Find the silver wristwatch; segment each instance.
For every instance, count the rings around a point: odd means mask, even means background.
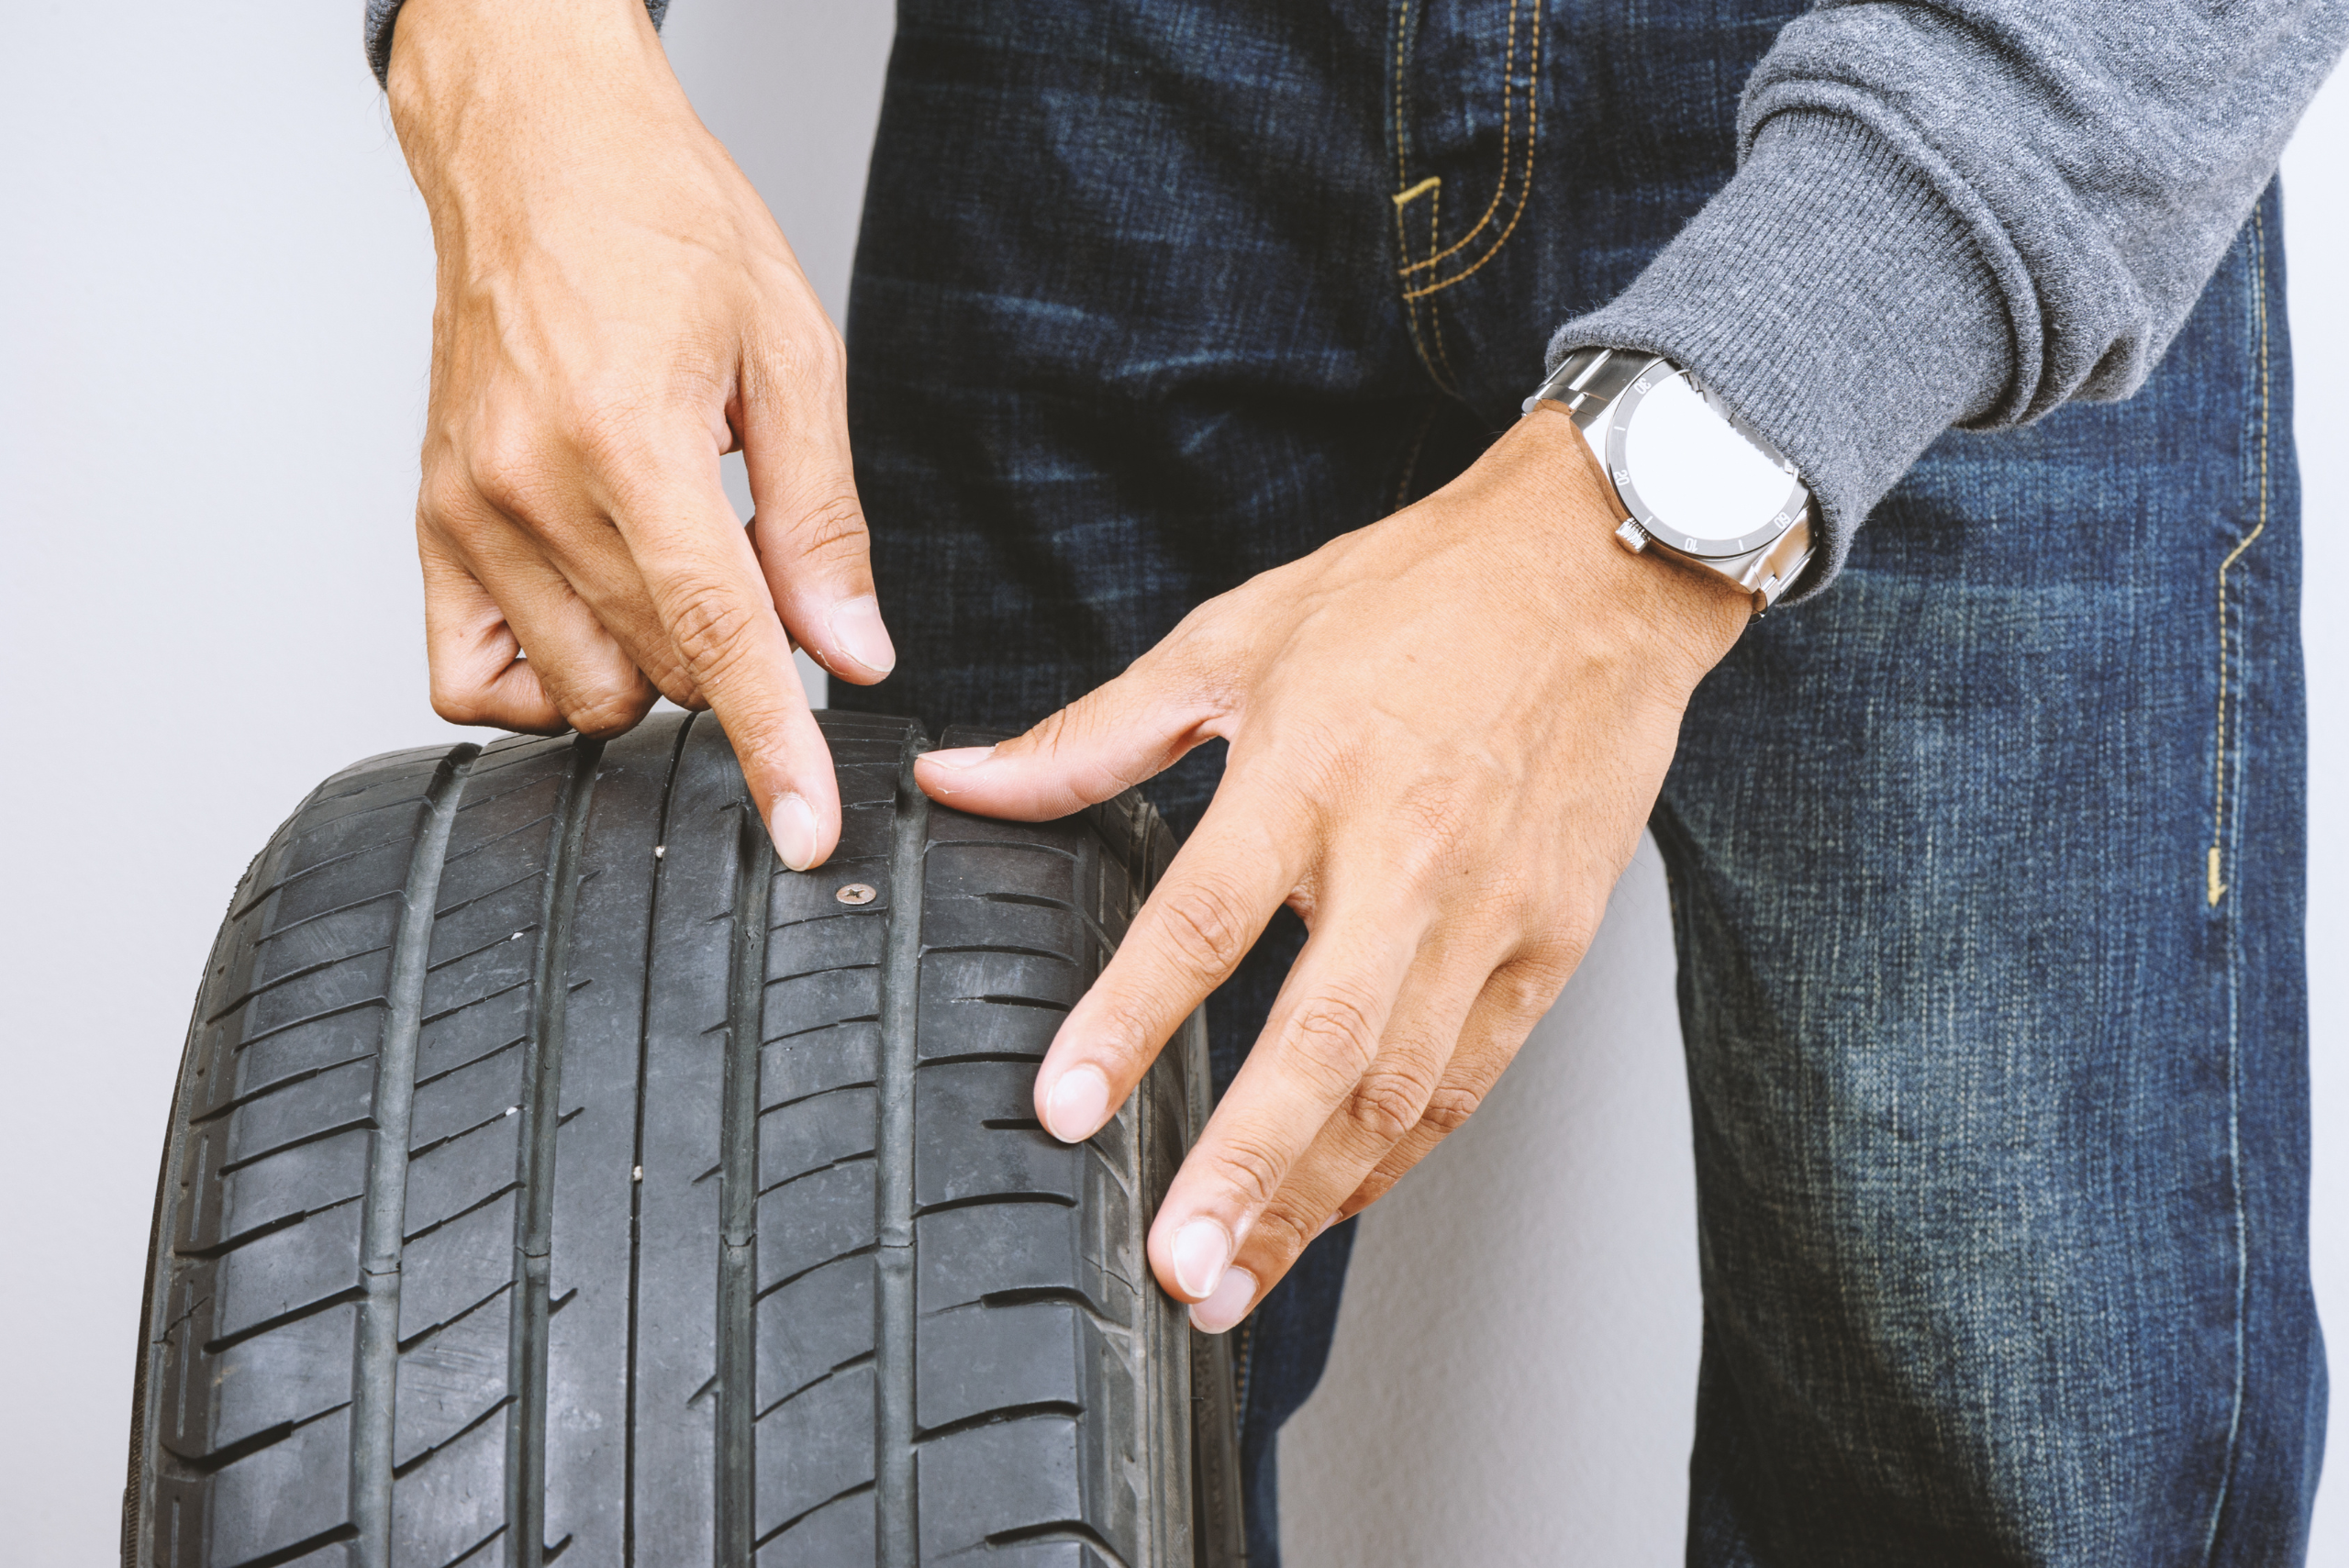
[[[1793,464],[1686,372],[1664,357],[1592,347],[1573,351],[1522,406],[1527,416],[1547,407],[1569,415],[1589,443],[1614,493],[1620,521],[1615,537],[1633,553],[1653,547],[1692,566],[1726,578],[1752,594],[1757,617],[1775,604],[1813,554],[1810,495]]]

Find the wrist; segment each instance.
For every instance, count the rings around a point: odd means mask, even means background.
[[[507,179],[524,178],[526,162],[584,155],[632,111],[689,112],[640,0],[406,0],[396,21],[386,83],[390,117],[420,189],[435,211],[471,183],[473,169],[503,171]]]
[[[1652,651],[1664,651],[1690,688],[1732,648],[1753,617],[1753,596],[1723,577],[1678,566],[1654,552],[1637,556],[1622,549],[1614,537],[1621,511],[1587,442],[1569,419],[1542,417],[1519,420],[1478,462],[1504,464],[1541,531],[1545,551],[1555,564],[1559,590],[1579,601],[1586,613],[1619,612],[1633,620]]]

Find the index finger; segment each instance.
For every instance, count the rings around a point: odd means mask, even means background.
[[[1071,1143],[1091,1137],[1131,1092],[1173,1032],[1238,965],[1297,881],[1287,846],[1303,840],[1294,822],[1301,808],[1263,790],[1248,791],[1229,775],[1197,828],[1138,911],[1120,946],[1063,1021],[1039,1071],[1034,1095],[1039,1118],[1054,1136]]]
[[[822,863],[836,846],[841,827],[838,790],[828,747],[807,705],[786,635],[751,546],[721,486],[714,453],[704,473],[675,463],[639,465],[643,478],[629,493],[613,497],[612,517],[642,575],[655,610],[685,672],[717,715],[740,764],[748,788],[784,862],[796,872]]]
[[[1370,1072],[1422,935],[1421,923],[1384,909],[1330,910],[1294,964],[1254,1047],[1168,1189],[1151,1230],[1148,1251],[1153,1271],[1171,1294],[1196,1304],[1213,1296],[1256,1220],[1279,1194],[1291,1171]]]

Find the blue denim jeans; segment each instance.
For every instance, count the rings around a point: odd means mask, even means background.
[[[2126,404],[2071,406],[2023,431],[1944,437],[1882,506],[1831,593],[1755,626],[1697,695],[1653,824],[1672,884],[1698,1174],[1705,1325],[1688,1530],[1692,1564],[2297,1562],[2321,1449],[2326,1385],[2308,1276],[2303,740],[2298,525],[2277,196],[2269,193],[2151,383]],[[1731,172],[1735,93],[1794,6],[1747,0],[902,0],[849,321],[852,432],[899,673],[837,702],[1019,728],[1118,673],[1200,601],[1442,484],[1512,419],[1555,322],[1610,297]],[[1275,1562],[1275,1433],[1321,1373],[1351,1238],[1346,1226],[1326,1235],[1241,1331],[1252,1562]],[[1286,916],[1210,1006],[1219,1072],[1229,1079],[1302,935]],[[1151,786],[1178,826],[1197,821],[1221,761],[1202,751]]]

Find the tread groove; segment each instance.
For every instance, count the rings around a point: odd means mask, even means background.
[[[918,1430],[916,1443],[925,1443],[956,1435],[975,1429],[1047,1415],[1081,1418],[1085,1414],[1085,1407],[1070,1401],[1052,1400],[1030,1402],[987,1409],[932,1428]]]
[[[623,1422],[622,1557],[623,1568],[635,1568],[638,1442],[637,1400],[640,1346],[642,1221],[642,1171],[645,1155],[645,1111],[649,1079],[653,987],[647,984],[640,994],[638,1024],[632,1155],[639,1179],[631,1182],[629,1192],[628,1284],[626,1317],[626,1409]],[[689,712],[677,726],[660,795],[642,957],[645,971],[651,971],[661,922],[665,847],[670,836],[670,818],[682,760],[697,716]]]
[[[604,743],[582,737],[573,742],[552,819],[557,825],[546,871],[533,959],[530,1030],[524,1050],[515,1229],[515,1302],[509,1340],[506,1492],[509,1568],[541,1568],[544,1546],[550,1273],[559,1104],[571,940],[576,913],[580,862]]]
[[[726,1568],[747,1567],[754,1549],[756,1255],[760,1029],[764,1002],[766,923],[777,859],[762,817],[745,795],[738,810],[736,876],[721,1098],[718,1309],[715,1515],[717,1559]]]
[[[360,1300],[350,1446],[352,1557],[355,1568],[390,1568],[397,1336],[408,1139],[424,991],[439,890],[455,818],[478,748],[466,743],[452,750],[436,771],[426,794],[428,812],[411,857],[384,1001],[387,1013],[378,1051],[369,1182],[362,1228],[361,1283],[351,1294]]]
[[[754,1549],[762,1549],[809,1517],[825,1507],[852,1496],[873,1492],[876,1489],[874,1483],[866,1482],[849,1487],[785,1519],[753,1542]]]
[[[916,1301],[914,1263],[916,1207],[913,1176],[916,1142],[914,1084],[918,1061],[922,911],[930,817],[929,797],[914,784],[914,761],[929,747],[918,728],[909,728],[902,743],[896,788],[889,904],[880,988],[882,1031],[877,1093],[877,1224],[874,1477],[878,1568],[917,1568],[919,1554],[915,1465]]]

